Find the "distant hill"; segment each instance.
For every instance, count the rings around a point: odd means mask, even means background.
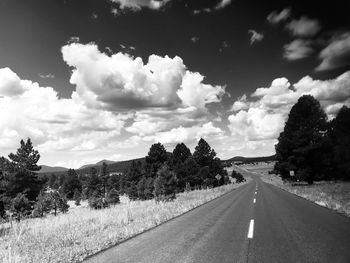
[[[247,163],[258,162],[262,162],[275,161],[276,159],[276,155],[270,155],[272,156],[256,157],[246,157],[238,156],[231,158],[225,161],[228,162],[238,162]]]
[[[53,167],[45,165],[41,165],[41,170],[36,172],[39,173],[52,173],[61,172],[65,172],[69,169],[68,168],[62,167]]]
[[[94,164],[88,164],[84,165],[77,170],[88,168],[91,167],[101,166],[103,163],[104,162],[108,165],[115,163],[116,163],[116,161],[106,160],[102,160]]]

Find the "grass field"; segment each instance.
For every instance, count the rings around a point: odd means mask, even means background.
[[[262,180],[268,183],[272,184],[297,195],[307,199],[318,204],[329,208],[335,210],[348,216],[350,216],[350,182],[341,182],[325,181],[315,182],[312,186],[305,183],[296,183],[292,184],[288,182],[283,182],[280,177],[279,177],[274,174],[269,174],[267,173],[273,169],[273,163],[268,164],[266,163],[261,163],[256,165],[245,165],[240,167],[247,170],[247,171],[254,172],[260,175]]]
[[[134,235],[144,231],[200,205],[209,201],[233,189],[238,187],[243,184],[232,184],[212,189],[198,190],[179,194],[174,202],[155,202],[154,200],[144,201],[130,201],[126,198],[122,198],[122,203],[113,207],[101,210],[92,210],[87,207],[77,207],[71,210],[66,214],[61,214],[55,217],[51,216],[41,219],[38,218],[25,220],[18,223],[13,223],[13,226],[6,231],[0,231],[0,262],[8,263],[23,262],[31,262],[35,263],[48,262],[79,262],[88,256],[118,243]],[[5,229],[6,225],[1,226]]]

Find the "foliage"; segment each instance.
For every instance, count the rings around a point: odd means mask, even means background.
[[[350,108],[343,106],[338,113],[335,119],[332,120],[330,124],[330,129],[329,134],[331,143],[333,147],[332,151],[333,161],[336,177],[340,179],[350,180]]]
[[[77,206],[79,206],[81,201],[81,192],[76,188],[74,191],[73,199],[74,199],[76,207]]]
[[[113,204],[112,205],[120,203],[119,194],[117,190],[115,189],[111,189],[108,193],[106,198],[106,202],[109,204]]]
[[[166,162],[168,158],[167,153],[164,147],[161,143],[157,143],[152,145],[145,159],[146,163],[146,173],[153,177],[155,177],[157,172],[165,162]]]
[[[213,159],[215,158],[216,154],[215,152],[205,140],[201,138],[198,143],[198,144],[195,148],[195,150],[193,154],[193,157],[194,159],[200,167],[210,166]]]
[[[108,207],[108,204],[105,199],[99,192],[95,191],[88,200],[88,203],[91,208],[96,209],[100,209]]]
[[[236,179],[236,183],[241,183],[246,181],[242,174],[233,170],[231,174],[231,177],[235,179]]]
[[[19,222],[23,217],[25,217],[29,215],[32,208],[31,204],[27,197],[22,193],[19,193],[11,202],[10,213],[11,211]]]
[[[65,178],[62,186],[62,190],[64,194],[68,199],[72,199],[74,195],[74,191],[77,189],[79,191],[83,190],[82,189],[82,185],[75,170],[73,169],[69,169]]]
[[[177,144],[173,151],[173,157],[175,160],[179,160],[183,163],[190,157],[192,156],[190,149],[183,143],[178,143],[180,144]]]
[[[289,171],[294,170],[298,179],[307,181],[311,185],[314,180],[322,178],[326,170],[325,163],[321,160],[326,159],[325,153],[327,148],[324,140],[327,126],[326,115],[321,107],[319,102],[310,95],[305,95],[300,97],[297,103],[292,107],[283,131],[278,138],[278,143],[276,146],[276,157],[277,161],[274,169],[280,174],[283,179],[290,179]]]
[[[177,182],[176,176],[174,172],[170,170],[168,166],[166,165],[165,165],[158,171],[157,176],[154,182],[154,194],[156,198],[166,198],[167,200],[171,200],[175,198],[175,197]]]
[[[31,141],[29,137],[25,143],[22,139],[20,142],[20,148],[18,148],[16,154],[11,153],[10,152],[9,157],[13,165],[15,166],[16,170],[37,171],[41,169],[41,167],[37,165],[37,163],[40,159],[40,155],[38,151],[34,149]]]

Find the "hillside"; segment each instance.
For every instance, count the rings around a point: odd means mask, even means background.
[[[228,162],[239,162],[246,163],[261,162],[265,162],[274,161],[276,160],[276,156],[274,155],[270,155],[272,156],[256,157],[246,157],[238,156],[231,158],[225,161]]]
[[[65,172],[69,169],[68,168],[62,167],[53,167],[45,165],[41,165],[41,170],[36,173],[50,173]]]

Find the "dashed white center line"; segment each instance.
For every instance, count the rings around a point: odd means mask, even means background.
[[[256,203],[256,199],[254,197],[253,203]]]
[[[254,221],[252,218],[250,221],[248,233],[248,238],[251,239],[253,238],[254,226]]]
[[[256,190],[255,192],[255,196],[257,194]]]

